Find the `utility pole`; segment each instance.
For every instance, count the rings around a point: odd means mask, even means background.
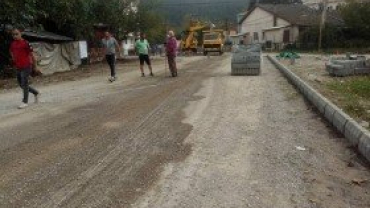
[[[318,48],[318,52],[321,52],[322,44],[322,35],[325,25],[327,9],[327,0],[323,0],[323,6],[321,16],[319,30],[319,37]]]

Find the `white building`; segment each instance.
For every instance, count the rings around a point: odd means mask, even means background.
[[[266,48],[279,49],[283,48],[286,44],[293,43],[297,41],[300,33],[310,27],[319,25],[321,18],[321,12],[317,10],[301,4],[257,4],[240,19],[239,24],[240,32],[239,30],[239,35],[245,44],[258,43],[265,44]],[[344,25],[343,21],[339,16],[332,12],[327,12],[326,23],[337,25]]]
[[[122,41],[122,46],[121,46],[123,49],[123,54],[120,55],[127,56],[131,55],[135,53],[135,37],[133,33],[130,33],[128,34],[126,39]]]
[[[326,6],[328,10],[337,10],[338,6],[339,6],[346,3],[346,0],[327,0],[327,4]],[[323,4],[323,0],[302,0],[302,3],[307,6],[315,9],[319,9]]]

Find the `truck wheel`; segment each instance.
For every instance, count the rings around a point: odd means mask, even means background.
[[[203,52],[204,56],[207,56],[207,52]]]

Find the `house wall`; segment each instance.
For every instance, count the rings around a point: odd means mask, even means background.
[[[241,33],[249,33],[249,37],[247,34],[246,37],[247,37],[245,41],[246,44],[253,43],[264,43],[262,31],[265,29],[269,28],[274,27],[274,15],[261,9],[257,7],[242,23],[241,26]],[[284,26],[288,26],[291,24],[283,19],[277,18],[276,25],[278,27]],[[258,39],[255,38],[255,33],[259,34],[258,35]]]
[[[327,3],[327,8],[330,10],[337,10],[339,5],[344,4],[346,4],[346,0],[328,0]],[[302,2],[303,4],[315,9],[319,9],[321,4],[324,2],[321,0],[302,0]]]
[[[293,42],[297,40],[299,36],[299,28],[296,26],[290,26],[288,27],[271,30],[264,31],[265,34],[264,43],[267,41],[271,41],[273,49],[281,49],[288,43],[284,43],[284,31],[286,30],[290,30],[289,43]]]
[[[283,34],[281,30],[273,30],[269,31],[265,31],[265,41],[272,41],[272,43],[281,42],[282,42],[283,38]]]
[[[292,39],[291,37],[291,42],[296,42],[294,41],[298,40],[299,36],[299,27],[297,26],[295,26],[291,28],[291,32],[292,36],[291,35]]]
[[[264,31],[265,33],[265,37],[264,41],[271,41],[275,43],[283,43],[284,33],[284,31],[289,30],[290,35],[289,36],[289,42],[294,42],[298,39],[299,35],[299,28],[296,26],[288,26],[290,27],[280,28],[280,29]]]

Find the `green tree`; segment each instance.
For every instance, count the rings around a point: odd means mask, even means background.
[[[346,31],[347,38],[350,39],[357,39],[370,40],[370,20],[369,16],[370,12],[370,4],[369,2],[361,3],[353,1],[349,1],[346,5],[340,7],[339,10],[348,28]]]
[[[91,29],[92,22],[91,15],[91,9],[94,1],[88,0],[62,0],[56,1],[42,0],[38,0],[36,6],[37,12],[37,22],[45,27],[45,29],[54,32],[61,34],[78,38],[84,36],[85,31],[90,31],[86,29]]]
[[[138,31],[143,32],[147,34],[148,41],[152,43],[163,43],[165,39],[166,35],[166,29],[170,29],[168,24],[166,23],[163,14],[154,9],[157,8],[160,2],[157,0],[153,0],[151,1],[145,1],[140,4],[138,8],[137,19],[137,27]]]
[[[32,23],[34,22],[34,18],[37,14],[38,13],[36,7],[36,0],[4,0],[6,1],[2,1],[0,9],[0,23],[7,24],[16,24],[20,26],[33,24]]]
[[[161,15],[152,11],[157,4],[158,0],[150,0],[139,5],[137,13],[132,7],[138,0],[60,0],[56,1],[44,0],[3,0],[0,10],[0,24],[5,24],[22,25],[26,27],[31,27],[41,25],[48,31],[77,38],[76,39],[93,37],[93,25],[100,23],[109,25],[110,29],[121,39],[124,37],[125,33],[140,30],[145,30],[149,32],[153,38],[157,38],[163,29]]]

